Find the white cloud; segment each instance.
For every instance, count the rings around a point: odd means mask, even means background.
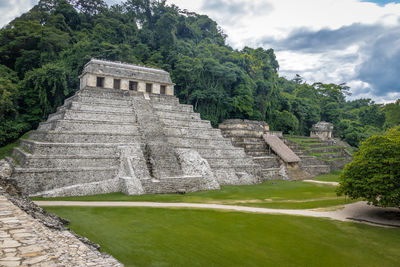
[[[34,2],[36,1],[28,0],[0,0],[0,27],[4,26],[16,17],[29,10],[33,7],[35,3]]]
[[[243,4],[243,10],[247,9],[246,5],[261,6],[272,6],[271,12],[253,14],[255,13],[248,12],[237,18],[238,22],[233,25],[230,22],[229,14],[225,14],[226,9],[218,9],[212,10],[204,7],[208,6],[206,1],[168,0],[169,3],[173,3],[184,9],[195,11],[201,13],[205,13],[218,22],[229,36],[228,40],[233,47],[240,48],[249,44],[242,41],[249,40],[268,35],[274,38],[285,38],[294,28],[304,27],[310,30],[318,30],[324,28],[337,29],[343,26],[350,25],[355,23],[372,24],[380,22],[391,23],[393,24],[400,15],[400,4],[389,4],[383,7],[367,2],[361,2],[357,0],[274,0],[237,1],[229,1]],[[227,1],[222,0],[216,1],[211,1],[224,3]]]
[[[392,3],[382,6],[369,2],[361,2],[357,0],[267,0],[245,1],[235,0],[230,2],[243,4],[243,10],[248,9],[245,2],[250,3],[254,6],[268,6],[270,11],[263,13],[242,12],[239,16],[235,14],[231,14],[235,19],[235,23],[231,22],[230,14],[225,13],[230,9],[219,8],[209,9],[206,1],[167,0],[176,4],[183,9],[185,8],[202,14],[206,14],[217,21],[228,36],[227,42],[235,48],[241,49],[245,45],[255,47],[274,48],[280,65],[280,74],[291,79],[295,74],[299,74],[309,82],[317,81],[338,83],[347,82],[353,94],[351,98],[366,97],[385,102],[392,101],[400,96],[400,88],[378,88],[370,83],[360,80],[358,72],[363,63],[367,61],[372,52],[375,41],[388,30],[399,27],[400,11],[400,4]],[[227,0],[212,0],[213,6],[218,7],[217,3],[226,5]],[[396,43],[392,39],[391,43],[396,49]]]

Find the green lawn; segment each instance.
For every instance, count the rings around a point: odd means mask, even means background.
[[[310,153],[307,155],[312,156],[322,159],[323,157],[323,155],[331,155],[339,153],[337,152],[327,152],[325,153]]]
[[[339,178],[343,171],[342,170],[338,170],[327,174],[322,174],[317,176],[314,180],[324,181],[335,182],[339,182]]]
[[[361,224],[340,222],[324,219],[295,216],[259,214],[190,209],[142,208],[58,207],[46,207],[47,210],[71,221],[70,228],[75,232],[101,245],[103,251],[108,252],[127,266],[398,266],[400,259],[400,229],[375,227]]]
[[[221,190],[211,191],[203,191],[185,194],[186,195],[172,194],[153,194],[137,196],[130,196],[120,193],[116,193],[77,197],[67,197],[51,198],[51,200],[84,201],[142,201],[167,202],[213,203],[241,205],[257,207],[279,208],[290,209],[304,209],[342,205],[351,202],[343,197],[336,197],[335,186],[302,182],[300,181],[267,181],[258,185],[235,186],[223,186]],[[332,173],[330,178],[335,180],[338,173]],[[42,198],[32,198],[36,200],[47,200]]]

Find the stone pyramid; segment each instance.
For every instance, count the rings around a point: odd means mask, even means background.
[[[181,104],[173,94],[173,84],[168,73],[164,71],[145,67],[93,59],[85,66],[81,79],[81,89],[73,96],[65,100],[64,105],[58,108],[56,113],[49,115],[47,121],[40,124],[37,130],[31,133],[27,140],[22,140],[20,146],[14,149],[13,154],[15,165],[12,176],[24,191],[30,195],[55,196],[87,195],[114,192],[123,192],[128,194],[187,192],[217,189],[222,185],[233,184],[253,184],[261,181],[260,170],[250,157],[246,155],[243,149],[232,146],[231,141],[223,137],[219,129],[213,129],[208,121],[202,120],[199,114],[194,112],[192,106]]]

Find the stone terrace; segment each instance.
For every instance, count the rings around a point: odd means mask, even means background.
[[[271,151],[264,140],[263,135],[266,131],[267,124],[263,125],[263,122],[234,119],[230,120],[227,120],[218,125],[221,130],[224,137],[229,138],[234,146],[238,148],[243,148],[248,157],[252,158],[261,170],[261,175],[263,180],[282,179],[280,172],[281,165],[279,161],[279,157]]]
[[[124,266],[112,257],[106,254],[102,254],[96,250],[88,247],[70,232],[66,230],[62,231],[48,228],[13,204],[2,194],[0,186],[0,266]]]
[[[343,169],[346,164],[351,161],[352,157],[351,153],[348,152],[346,144],[337,139],[322,140],[315,137],[293,136],[288,135],[284,137],[285,143],[301,158],[300,167],[314,175],[331,172],[331,171]]]

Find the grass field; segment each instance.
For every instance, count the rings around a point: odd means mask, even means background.
[[[343,171],[344,170],[339,170],[326,174],[322,174],[317,176],[314,180],[324,181],[333,182],[339,182],[339,178]]]
[[[343,197],[336,197],[335,186],[302,182],[300,181],[267,181],[261,184],[242,186],[223,186],[221,190],[211,191],[203,191],[185,194],[186,195],[170,194],[159,194],[135,196],[130,196],[120,193],[116,193],[77,197],[67,197],[51,198],[51,200],[84,201],[141,201],[164,202],[179,202],[202,203],[212,203],[242,205],[256,207],[278,208],[289,209],[306,209],[342,205],[351,202]],[[332,181],[337,179],[339,172],[336,172],[329,175],[319,176],[323,179]],[[32,198],[35,200],[47,200],[42,198]]]
[[[353,223],[346,223],[324,219],[295,216],[273,215],[217,211],[211,210],[149,208],[48,207],[47,210],[71,221],[70,229],[101,245],[102,250],[111,254],[127,266],[398,266],[400,259],[400,229],[383,228]]]

